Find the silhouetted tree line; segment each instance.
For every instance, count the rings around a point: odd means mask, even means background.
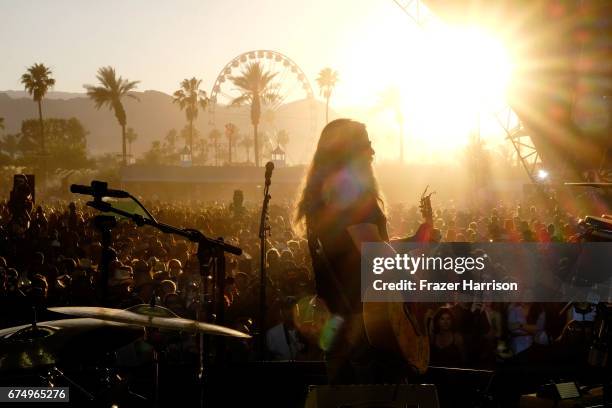
[[[88,132],[77,118],[64,119],[55,118],[43,119],[45,134],[45,143],[44,150],[41,144],[40,131],[40,123],[38,119],[30,119],[22,122],[21,131],[13,134],[6,134],[0,137],[0,163],[21,167],[25,167],[35,171],[40,170],[44,159],[48,171],[52,172],[58,169],[80,169],[88,167],[91,163],[87,156],[87,144],[86,137]]]
[[[188,124],[179,134],[185,141],[182,147],[178,145],[178,136],[176,130],[170,130],[164,140],[153,141],[150,148],[138,162],[150,164],[176,164],[188,153],[190,163],[218,165],[240,163],[240,155],[244,158],[244,164],[251,164],[251,149],[255,165],[259,166],[262,155],[269,155],[276,145],[285,148],[291,136],[282,129],[273,134],[261,134],[258,129],[262,113],[262,103],[277,103],[283,99],[277,92],[276,77],[278,73],[267,70],[258,61],[247,65],[240,75],[229,77],[240,92],[240,96],[231,101],[231,106],[249,106],[253,135],[242,134],[234,123],[227,123],[223,133],[217,129],[211,130],[205,139],[193,125],[200,110],[204,111],[210,103],[208,95],[201,88],[202,80],[197,78],[185,79],[180,83],[180,87],[173,95],[173,100],[185,114]],[[13,165],[27,167],[44,175],[58,169],[80,169],[89,165],[86,150],[86,138],[87,132],[76,118],[66,119],[43,119],[43,101],[47,93],[56,83],[51,69],[41,63],[34,63],[21,77],[21,82],[37,106],[38,119],[23,121],[21,133],[0,135],[0,166]],[[84,85],[88,96],[94,103],[97,110],[106,107],[113,112],[121,128],[122,160],[123,165],[134,163],[131,146],[138,136],[134,129],[127,126],[128,116],[123,104],[123,98],[139,99],[133,92],[140,81],[131,81],[118,75],[112,66],[98,68],[96,77],[98,85]],[[338,79],[338,73],[330,68],[324,68],[317,79],[322,94],[326,99],[326,120],[329,101]],[[0,118],[0,131],[4,130],[4,118]]]

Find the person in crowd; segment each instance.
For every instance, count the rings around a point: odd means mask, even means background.
[[[171,280],[167,279],[161,281],[157,290],[158,296],[160,296],[160,298],[165,299],[166,296],[170,294],[176,294],[176,284]]]
[[[541,305],[537,303],[520,302],[509,305],[508,312],[507,322],[510,338],[510,346],[515,356],[523,353],[535,344],[548,345],[549,341],[546,329],[546,314]]]
[[[446,307],[441,307],[432,318],[432,331],[430,351],[430,364],[435,366],[454,367],[463,367],[467,361],[467,355],[463,337],[459,331],[455,331],[453,314],[450,309]]]
[[[9,313],[0,313],[0,328],[32,323],[32,304],[51,306],[98,306],[125,307],[140,303],[149,303],[154,295],[157,304],[166,306],[182,317],[194,318],[199,307],[202,279],[195,244],[181,238],[163,234],[150,227],[138,227],[126,219],[119,220],[112,232],[112,261],[108,284],[110,303],[101,299],[100,261],[102,250],[102,238],[92,222],[97,212],[81,203],[57,200],[39,201],[33,206],[31,193],[22,179],[18,190],[0,202],[0,309]],[[268,329],[286,321],[271,311],[281,309],[286,298],[311,299],[317,292],[319,302],[347,320],[351,320],[350,304],[361,306],[358,288],[359,276],[348,276],[349,264],[359,266],[358,242],[414,235],[420,227],[420,215],[414,203],[383,207],[371,170],[372,151],[364,125],[350,121],[332,122],[322,137],[300,201],[302,229],[291,227],[292,204],[278,200],[270,207],[270,221],[273,233],[268,242]],[[223,237],[245,250],[241,257],[229,257],[225,324],[234,327],[258,326],[259,282],[259,240],[256,233],[260,215],[259,200],[249,203],[244,194],[233,203],[144,202],[159,220],[174,225],[198,228],[207,235]],[[434,223],[445,241],[488,242],[492,240],[514,242],[568,242],[578,233],[574,216],[526,200],[461,207],[455,202],[434,203]],[[510,308],[487,305],[459,304],[450,307],[453,332],[462,337],[465,356],[464,366],[481,366],[490,359],[485,342],[506,337],[518,354],[544,339],[546,330],[530,330],[547,326],[555,314],[544,314],[544,325],[536,306],[514,305]],[[360,375],[346,366],[366,367],[373,361],[361,329],[361,335],[351,339],[350,346],[326,350],[331,365],[336,364],[340,381],[352,381]],[[316,233],[328,244],[333,266],[338,269],[341,283],[348,288],[348,310],[342,296],[335,296],[334,282],[314,267],[311,258]],[[310,356],[323,344],[313,334],[302,338]],[[443,349],[449,337],[445,333],[437,342]],[[437,325],[446,328],[447,315]],[[47,317],[41,307],[39,320]],[[373,378],[360,378],[365,383]],[[439,308],[431,306],[432,314]]]
[[[450,308],[455,326],[455,330],[460,333],[464,341],[467,355],[468,366],[477,367],[482,366],[483,360],[487,359],[492,351],[490,348],[485,348],[486,344],[486,336],[490,329],[490,324],[485,312],[483,309],[482,304],[469,302],[458,302]]]
[[[294,319],[294,310],[296,303],[296,299],[292,297],[287,297],[280,306],[280,316],[281,322],[268,330],[266,334],[266,344],[269,355],[272,360],[298,360],[304,351],[305,347],[300,335],[295,326]]]
[[[174,258],[169,261],[168,262],[168,272],[170,276],[170,277],[174,282],[178,283],[179,279],[183,272],[182,271],[182,265],[179,259]]]

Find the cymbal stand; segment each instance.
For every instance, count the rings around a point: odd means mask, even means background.
[[[163,344],[159,337],[159,333],[157,329],[153,328],[145,327],[145,332],[144,338],[145,342],[149,344],[152,348],[153,372],[153,407],[155,408],[159,407],[159,400],[160,378],[160,351],[163,345]]]
[[[53,388],[56,384],[56,378],[60,378],[64,380],[72,387],[73,387],[83,394],[88,400],[93,401],[95,400],[95,396],[82,387],[69,377],[65,375],[62,371],[55,366],[54,366],[46,373],[48,374],[42,378]]]
[[[155,347],[153,349],[154,377],[154,406],[155,408],[159,407],[159,388],[160,384],[159,373],[160,366],[159,357],[159,353]]]
[[[225,251],[220,247],[211,247],[198,243],[198,249],[197,254],[199,262],[201,280],[199,302],[196,320],[224,325],[224,308],[225,282],[226,278],[225,271],[226,266]],[[199,354],[198,379],[201,383],[201,390],[202,392],[200,400],[202,407],[204,399],[205,367],[209,365],[210,347],[210,337],[200,333],[198,334]],[[222,363],[224,358],[225,344],[225,339],[221,336],[216,338],[215,343],[215,363]],[[223,242],[222,238],[218,238],[219,242]]]

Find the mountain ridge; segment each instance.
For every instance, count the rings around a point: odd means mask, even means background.
[[[106,108],[96,110],[92,101],[83,93],[51,91],[43,102],[43,114],[45,118],[67,118],[74,117],[81,121],[89,133],[87,137],[89,151],[94,154],[111,153],[119,153],[121,149],[121,130],[112,111]],[[317,137],[324,124],[325,112],[325,102],[315,100],[312,104],[307,100],[297,100],[282,105],[272,114],[263,112],[260,129],[263,135],[271,135],[282,128],[290,133],[290,141],[287,150],[287,157],[292,163],[306,162],[312,152]],[[136,156],[148,150],[153,140],[163,140],[164,136],[172,129],[179,131],[187,125],[185,115],[172,100],[172,96],[160,91],[148,90],[132,93],[139,98],[140,102],[127,98],[124,103],[128,119],[128,127],[132,127],[140,137],[132,145],[132,151]],[[4,133],[19,133],[22,121],[38,117],[37,107],[29,95],[22,91],[0,91],[0,117],[4,117],[5,125]],[[193,125],[205,137],[214,127],[222,131],[225,124],[231,121],[237,125],[241,134],[252,134],[249,106],[237,107],[216,106],[213,116],[210,111],[201,112]],[[330,117],[338,116],[330,110]]]

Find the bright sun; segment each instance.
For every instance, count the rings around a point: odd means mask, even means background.
[[[413,119],[413,134],[416,139],[423,138],[436,145],[450,147],[464,144],[468,134],[479,129],[481,133],[486,134],[493,114],[506,106],[506,96],[512,72],[512,63],[507,51],[501,42],[484,32],[472,29],[440,27],[425,34],[418,50],[419,57],[412,67],[412,75],[405,81],[401,81],[398,85],[405,97],[403,110]]]
[[[359,48],[352,53],[353,58],[367,54],[370,62],[349,65],[342,73],[341,81],[346,87],[348,99],[355,101],[363,101],[367,94],[379,94],[385,87],[392,86],[397,88],[401,95],[401,111],[405,118],[405,132],[408,144],[413,143],[413,148],[420,146],[424,151],[437,152],[441,155],[455,150],[467,142],[469,135],[479,129],[483,139],[502,138],[502,131],[492,115],[507,106],[506,99],[513,68],[513,62],[508,50],[502,42],[490,33],[475,28],[448,26],[440,23],[405,35],[406,41],[392,40],[401,36],[382,24],[379,31],[368,27],[368,35],[359,41]],[[394,127],[393,116],[378,110],[377,118],[372,117],[370,121],[387,127],[389,133]],[[389,144],[387,153],[390,158],[397,155],[394,144]],[[376,104],[376,97],[369,96],[372,104]]]

